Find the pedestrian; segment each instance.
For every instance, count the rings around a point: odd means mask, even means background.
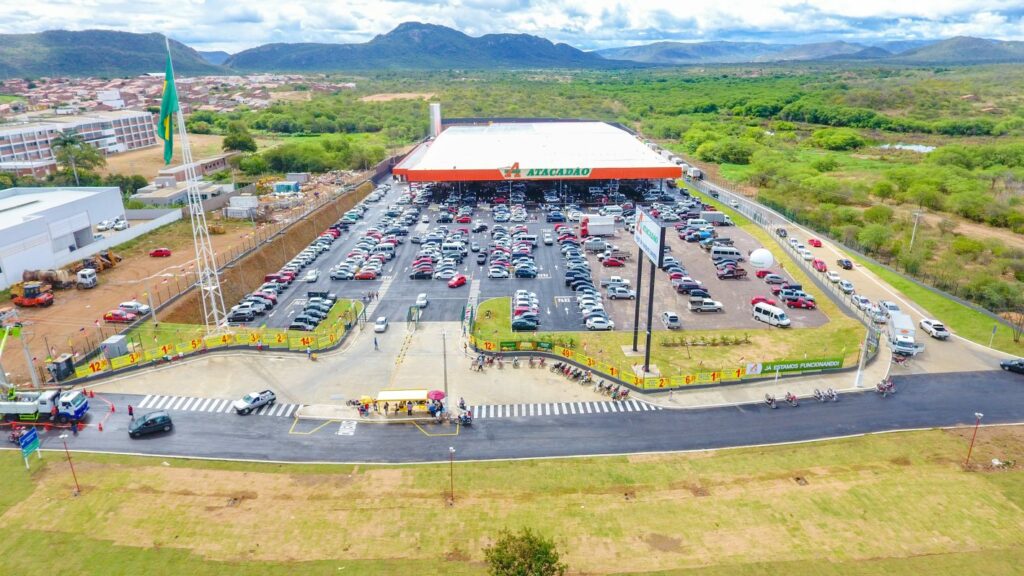
[[[312,352],[311,348],[307,346],[306,350],[307,358],[311,360],[312,358]]]
[[[379,411],[379,406],[377,401],[374,401],[373,404],[373,409],[375,413],[378,413]]]
[[[127,408],[128,410],[128,414],[131,420],[134,420],[134,411],[133,407],[130,403]]]
[[[411,416],[412,414],[413,406],[411,402],[407,402],[406,405],[407,412],[407,416]]]
[[[373,341],[374,347],[374,351],[379,350],[378,342],[376,337],[375,336]]]
[[[51,417],[51,421],[56,421],[58,417],[58,409],[56,405],[55,405],[51,407],[50,413]]]
[[[388,412],[389,408],[389,402],[385,402],[384,404],[384,408],[383,412],[385,416]]]

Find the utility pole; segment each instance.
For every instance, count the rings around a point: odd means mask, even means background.
[[[912,231],[912,235],[907,253],[912,252],[916,236],[916,232],[918,225],[919,219],[922,213],[920,210],[914,212],[914,225]]]
[[[975,415],[976,419],[976,423],[974,429],[969,449],[965,462],[964,467],[969,469],[969,464],[971,456],[975,442],[978,429],[980,425],[980,422],[983,417],[983,413],[977,412],[973,415]]]
[[[75,486],[74,496],[80,495],[80,486],[78,482],[77,477],[69,451],[67,445],[66,440],[68,436],[67,433],[63,433],[58,437],[62,440],[66,455],[67,460],[74,480]]]
[[[442,331],[442,341],[443,363],[443,376],[445,399],[448,400],[448,390],[447,367],[446,340],[446,331]]]
[[[450,465],[450,505],[453,506],[455,502],[454,495],[453,464],[455,451],[454,447],[449,447]]]

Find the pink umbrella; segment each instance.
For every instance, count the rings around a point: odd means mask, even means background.
[[[427,398],[431,400],[440,400],[444,399],[446,395],[443,391],[439,390],[432,390],[427,393]]]

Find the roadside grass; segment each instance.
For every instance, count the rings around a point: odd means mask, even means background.
[[[126,257],[148,257],[149,250],[166,247],[175,250],[193,251],[193,237],[190,219],[186,217],[182,219],[163,226],[145,234],[113,247],[114,253]],[[255,229],[253,223],[248,220],[222,220],[215,223],[220,226],[224,226],[225,234],[230,234]]]
[[[855,254],[850,256],[861,265],[867,268],[940,320],[955,334],[988,347],[994,325],[997,329],[991,347],[1016,356],[1024,356],[1024,339],[1020,342],[1014,342],[1011,328],[994,320],[990,317],[950,299],[923,288],[901,276],[871,262]]]
[[[72,480],[61,452],[49,452],[27,472],[14,452],[0,462],[0,516],[11,529],[0,543],[8,571],[31,573],[40,559],[17,551],[42,548],[61,557],[76,558],[76,571],[83,574],[126,574],[144,565],[153,574],[339,574],[485,574],[482,551],[500,529],[527,526],[553,537],[573,573],[715,575],[723,574],[891,575],[1014,574],[1024,557],[1024,475],[1018,470],[964,472],[960,465],[971,431],[931,431],[866,436],[816,443],[679,454],[657,454],[622,457],[455,463],[455,508],[443,504],[449,487],[448,464],[415,466],[292,465],[201,461],[80,453],[73,454],[83,495],[71,497]],[[982,428],[974,452],[977,462],[1024,459],[1024,430],[1018,427]]]

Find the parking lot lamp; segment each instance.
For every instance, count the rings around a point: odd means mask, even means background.
[[[976,422],[972,436],[964,466],[969,469],[969,464],[971,456],[975,442],[978,429],[980,425],[980,422],[983,417],[983,414],[979,412],[975,412]]]
[[[450,473],[450,505],[454,506],[454,489],[453,470],[453,466],[455,450],[454,447],[449,447]]]
[[[63,433],[58,437],[62,440],[66,455],[67,460],[74,480],[75,485],[75,489],[74,496],[78,496],[80,493],[80,486],[78,482],[77,477],[69,451],[66,441],[67,437],[68,437],[67,433]]]

